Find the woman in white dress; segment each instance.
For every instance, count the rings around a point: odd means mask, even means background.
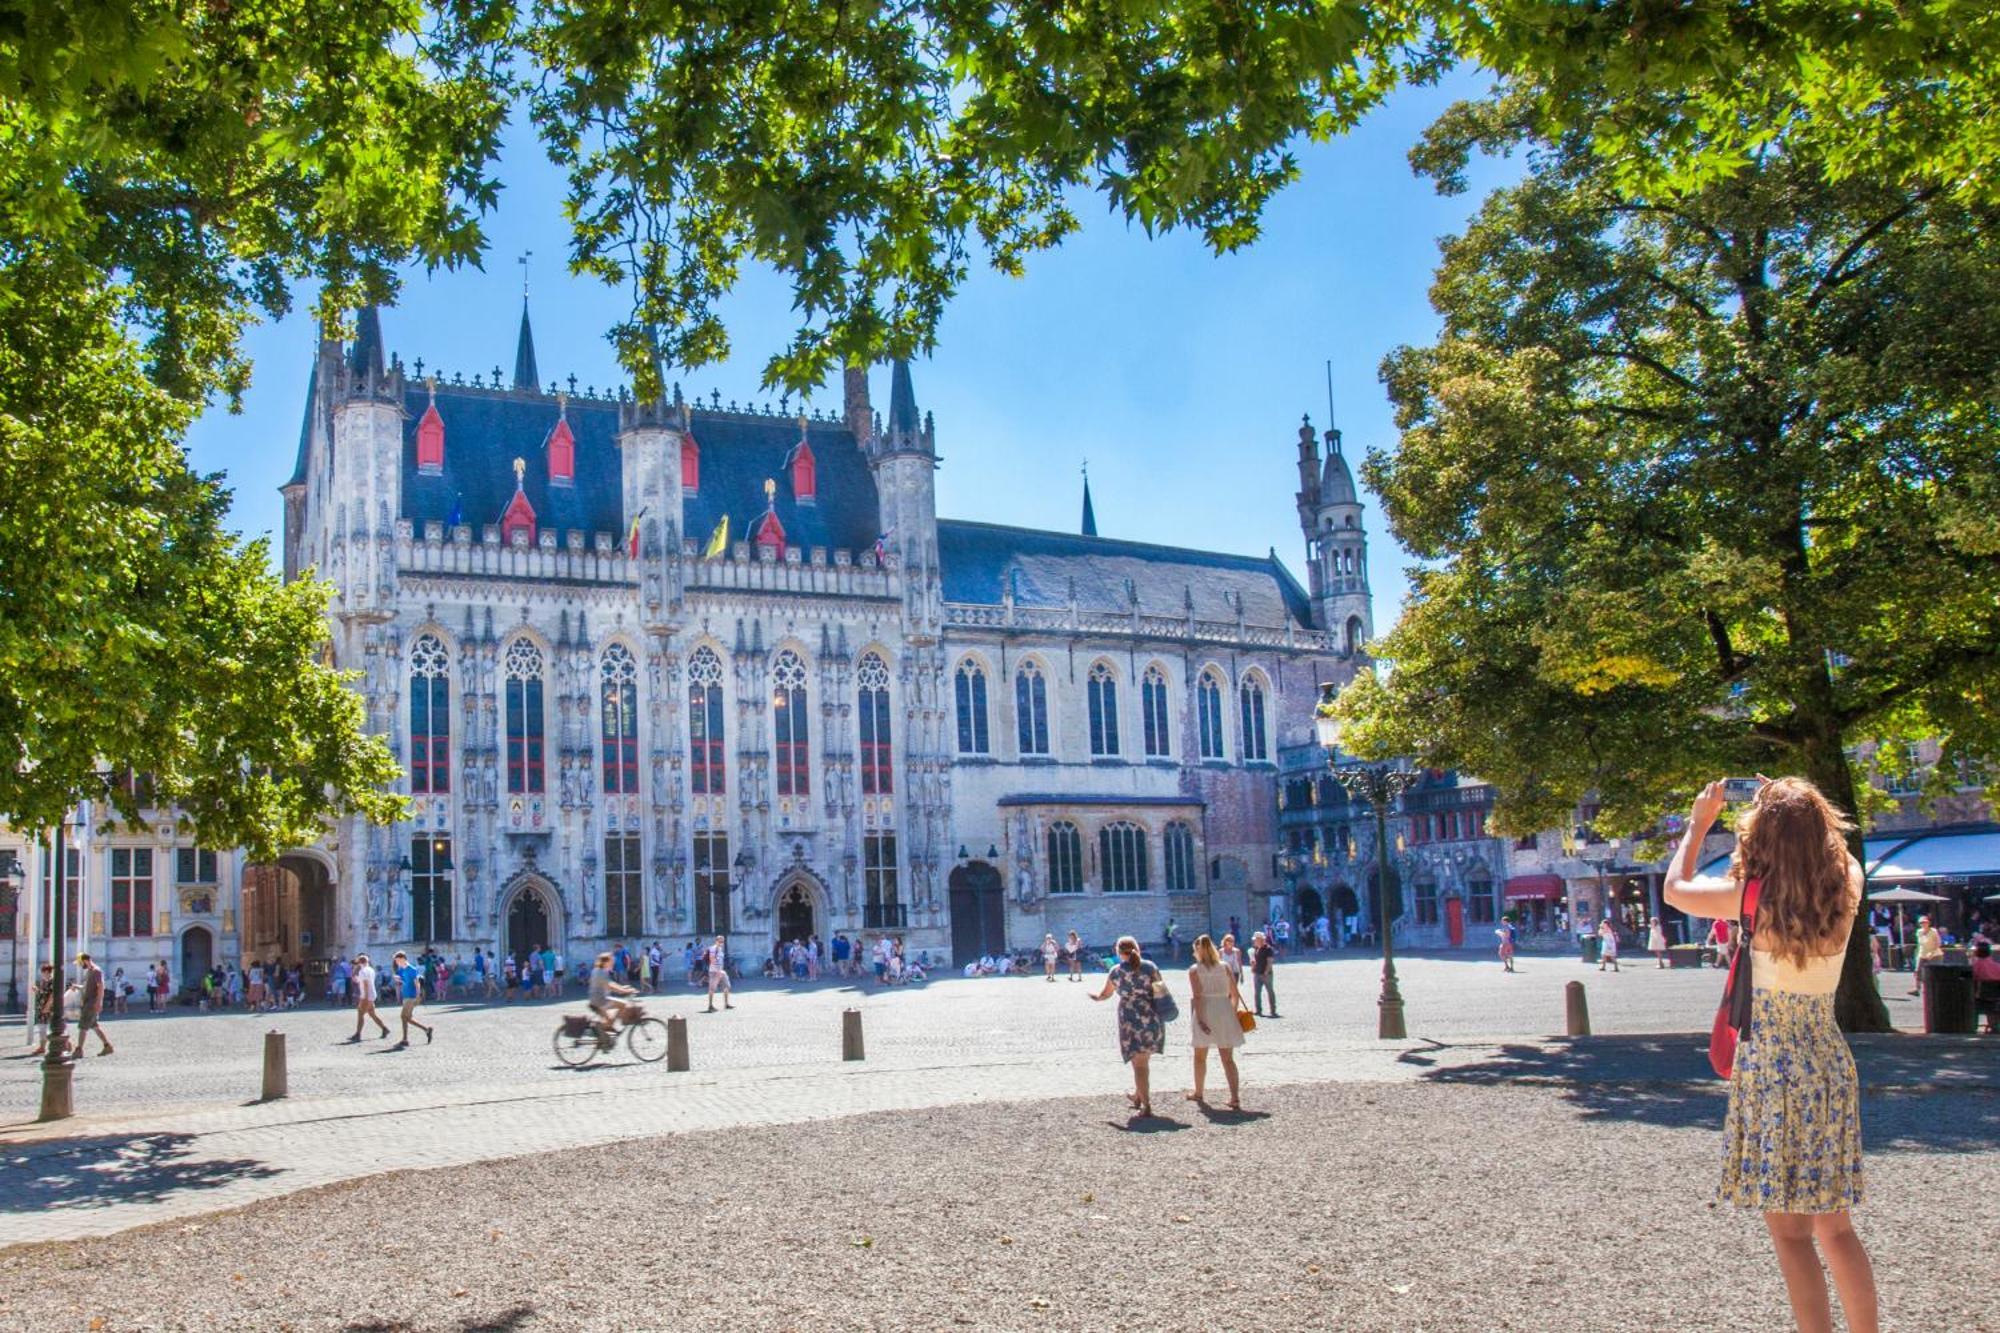
[[[1229,1087],[1228,1109],[1240,1110],[1239,1077],[1234,1050],[1243,1043],[1244,1032],[1236,1013],[1243,1008],[1236,979],[1225,965],[1211,937],[1204,933],[1195,940],[1193,948],[1194,963],[1190,970],[1194,1087],[1187,1098],[1198,1103],[1206,1101],[1204,1095],[1208,1050],[1216,1049]]]
[[[1046,934],[1041,950],[1044,961],[1046,977],[1049,983],[1054,983],[1056,979],[1056,968],[1060,950],[1053,934]]]

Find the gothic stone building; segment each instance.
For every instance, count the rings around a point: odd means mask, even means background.
[[[1306,735],[1317,681],[1347,679],[1372,626],[1361,509],[1335,434],[1324,461],[1309,423],[1297,443],[1310,586],[1300,587],[1276,557],[1238,557],[1098,537],[1090,517],[1077,535],[937,517],[935,427],[918,410],[908,365],[893,366],[886,423],[872,408],[866,372],[848,371],[841,414],[793,418],[720,400],[651,402],[540,383],[525,309],[511,383],[429,374],[385,355],[378,312],[369,309],[352,344],[320,346],[285,508],[284,565],[331,581],[332,660],[357,675],[371,729],[386,737],[406,770],[409,821],[386,828],[351,819],[268,868],[225,855],[229,891],[191,899],[207,916],[158,912],[159,934],[199,929],[218,957],[325,954],[444,943],[447,953],[552,943],[572,956],[612,941],[727,936],[742,957],[796,936],[892,932],[935,960],[1031,946],[1072,929],[1099,946],[1121,931],[1157,940],[1170,917],[1197,929],[1261,911],[1274,878],[1278,748]],[[145,939],[129,946],[134,958],[188,956]]]

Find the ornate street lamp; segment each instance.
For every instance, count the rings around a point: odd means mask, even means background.
[[[1341,728],[1336,709],[1336,686],[1323,682],[1314,720],[1317,739],[1326,753],[1329,771],[1353,799],[1366,800],[1373,809],[1377,826],[1378,873],[1377,878],[1378,913],[1383,952],[1382,986],[1378,1004],[1378,1038],[1403,1040],[1407,1036],[1403,1003],[1395,973],[1389,909],[1387,811],[1418,780],[1414,771],[1396,769],[1386,765],[1340,764],[1338,752]]]

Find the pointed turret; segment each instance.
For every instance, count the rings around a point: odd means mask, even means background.
[[[1081,520],[1081,535],[1094,537],[1098,535],[1092,500],[1086,471],[1084,475]]]
[[[356,379],[379,383],[385,375],[385,358],[378,306],[371,303],[362,307],[358,313],[356,337],[348,352],[348,368]]]
[[[888,431],[892,437],[916,435],[920,428],[920,421],[915,399],[909,364],[906,359],[896,358],[892,368],[891,399]]]
[[[539,386],[538,371],[527,301],[524,295],[517,345],[517,350],[513,381],[513,387],[517,390],[535,391]]]
[[[1321,506],[1358,504],[1358,495],[1353,478],[1343,455],[1341,431],[1330,428],[1325,434],[1327,449],[1324,465],[1319,481],[1317,503]]]

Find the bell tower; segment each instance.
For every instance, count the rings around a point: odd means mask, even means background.
[[[1307,546],[1310,588],[1316,626],[1334,636],[1340,653],[1350,657],[1359,655],[1373,634],[1365,533],[1358,491],[1343,452],[1341,432],[1331,428],[1324,433],[1325,452],[1323,460],[1308,416],[1297,432],[1301,488],[1297,497],[1298,511]]]

